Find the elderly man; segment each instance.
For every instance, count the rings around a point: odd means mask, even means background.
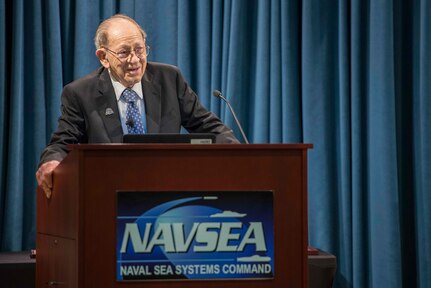
[[[67,154],[67,145],[78,143],[112,143],[121,142],[124,134],[161,133],[179,133],[182,126],[190,132],[199,133],[217,133],[217,143],[238,143],[231,130],[220,121],[215,115],[204,108],[177,68],[173,66],[158,63],[146,62],[149,48],[146,44],[146,32],[132,19],[123,15],[114,15],[100,24],[95,35],[96,54],[102,65],[98,70],[65,86],[62,95],[61,114],[57,129],[54,133],[49,144],[42,153],[38,171],[36,173],[37,182],[43,189],[48,198],[51,194],[52,184],[52,172]]]

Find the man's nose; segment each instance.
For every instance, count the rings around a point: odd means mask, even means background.
[[[129,58],[128,56],[128,61],[131,63],[139,62],[141,58],[137,56],[136,52],[133,49],[130,53]]]

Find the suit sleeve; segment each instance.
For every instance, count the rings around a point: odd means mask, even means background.
[[[40,160],[39,166],[44,163],[53,160],[62,161],[67,156],[68,152],[67,145],[87,142],[85,135],[85,120],[78,100],[73,90],[67,85],[63,90],[61,98],[61,114],[58,121],[58,125],[57,129],[53,134],[49,143],[42,153]]]

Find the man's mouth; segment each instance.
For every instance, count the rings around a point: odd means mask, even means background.
[[[129,71],[127,72],[131,74],[135,74],[139,73],[140,69],[140,67],[136,67],[134,68],[130,68],[126,71]]]

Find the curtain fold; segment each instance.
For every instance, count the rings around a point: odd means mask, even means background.
[[[401,287],[401,261],[396,261],[400,253],[400,234],[399,195],[398,168],[396,132],[395,81],[395,65],[394,60],[395,34],[393,21],[394,17],[394,5],[392,1],[370,1],[369,59],[368,71],[369,79],[367,100],[368,104],[367,111],[367,144],[368,148],[367,155],[367,177],[369,182],[367,191],[369,204],[369,232],[372,236],[369,240],[369,260],[371,264],[369,269],[370,277],[369,282],[378,286],[387,285],[391,287]],[[385,255],[388,261],[382,259],[381,254]]]
[[[141,24],[148,34],[147,42],[151,47],[149,59],[178,66],[205,106],[218,115],[242,138],[226,105],[211,95],[214,89],[220,90],[232,103],[251,143],[313,143],[314,147],[309,153],[309,243],[336,255],[338,263],[335,287],[431,287],[431,128],[431,3],[426,0],[411,1],[393,0],[374,1],[264,0],[114,0],[14,1],[0,0],[0,250],[5,251],[27,250],[35,247],[35,173],[39,155],[56,127],[60,109],[60,94],[64,85],[94,70],[100,65],[95,55],[93,37],[99,22],[116,13],[128,14]]]
[[[431,201],[431,138],[431,64],[431,16],[431,3],[428,1],[421,1],[417,4],[415,11],[418,15],[419,27],[415,27],[415,31],[419,31],[415,43],[417,45],[414,64],[414,75],[415,83],[412,95],[414,99],[413,108],[413,135],[412,139],[414,144],[413,157],[414,189],[410,192],[415,195],[414,207],[417,207],[415,217],[415,235],[417,235],[415,243],[416,248],[415,252],[416,268],[418,286],[423,287],[431,286],[431,218],[429,214]]]
[[[23,181],[24,173],[23,169],[24,161],[24,145],[21,137],[24,135],[24,125],[23,121],[24,111],[23,95],[24,83],[20,73],[24,68],[24,29],[25,25],[24,20],[24,10],[20,7],[23,3],[20,0],[13,3],[15,7],[13,15],[9,20],[13,21],[13,33],[8,53],[11,57],[11,66],[15,68],[10,73],[10,93],[15,96],[9,98],[8,117],[7,122],[3,124],[7,126],[8,132],[6,146],[6,155],[7,159],[6,168],[6,185],[2,186],[4,193],[4,217],[3,227],[4,235],[1,243],[13,249],[19,249],[23,244],[23,232],[23,224],[28,214],[23,213],[24,209],[24,196]]]
[[[5,210],[6,200],[5,202],[6,193],[5,188],[8,158],[7,159],[8,135],[8,128],[5,124],[9,122],[8,106],[9,108],[9,97],[6,97],[7,86],[9,81],[6,75],[6,67],[9,66],[6,55],[9,49],[4,44],[0,50],[0,120],[2,124],[0,127],[0,181],[1,186],[0,187],[0,235],[3,239],[3,228],[6,219],[5,214],[6,208]],[[6,43],[8,42],[6,34],[7,27],[6,26],[6,14],[7,6],[5,2],[0,2],[0,43]],[[0,238],[0,244],[4,241]]]
[[[368,264],[370,261],[368,252],[369,226],[368,224],[369,216],[367,212],[368,202],[368,196],[365,192],[368,186],[367,170],[366,165],[367,138],[366,134],[367,130],[367,120],[365,112],[368,104],[366,96],[368,92],[368,79],[367,75],[368,65],[368,61],[363,61],[368,58],[369,51],[367,41],[369,30],[368,12],[369,8],[369,1],[362,1],[352,1],[350,11],[351,16],[350,43],[351,67],[350,71],[351,95],[351,157],[351,188],[352,192],[350,201],[351,209],[348,215],[351,220],[351,231],[346,231],[342,240],[350,247],[346,247],[346,256],[351,260],[347,263],[342,264],[346,272],[342,280],[348,283],[350,278],[355,287],[368,287]]]

